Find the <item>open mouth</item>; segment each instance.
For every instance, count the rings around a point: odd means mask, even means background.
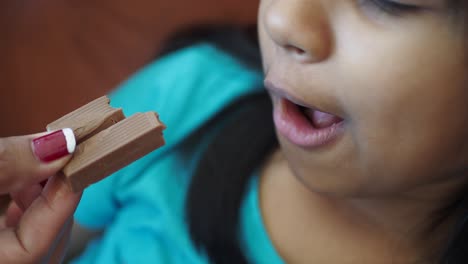
[[[285,98],[279,98],[279,104],[275,106],[274,113],[274,120],[277,131],[291,142],[302,147],[310,148],[319,147],[327,144],[334,140],[342,133],[344,125],[344,120],[340,117],[314,109],[300,106]]]

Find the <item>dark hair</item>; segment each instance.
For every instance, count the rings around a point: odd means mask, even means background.
[[[460,218],[456,220],[456,224],[452,231],[448,243],[443,250],[440,262],[442,264],[459,264],[468,262],[468,188],[465,188],[465,193],[446,207],[441,214],[447,216],[456,211],[460,212]],[[449,4],[454,14],[456,24],[460,27],[461,31],[464,36],[463,41],[466,41],[466,36],[468,28],[468,18],[467,14],[468,8],[468,1],[464,0],[449,0]],[[465,45],[467,49],[468,54],[468,46]]]
[[[453,231],[452,235],[443,255],[441,261],[442,264],[456,264],[467,263],[468,259],[468,199],[466,198],[459,204],[458,208],[462,213],[462,215],[455,227]]]
[[[232,263],[241,264],[247,262],[240,248],[238,239],[239,211],[248,181],[254,171],[276,144],[276,140],[271,119],[271,102],[267,95],[263,93],[242,98],[229,106],[224,114],[231,112],[232,117],[230,122],[220,130],[206,150],[193,177],[186,201],[186,210],[189,228],[192,239],[199,248],[205,251],[213,263]]]
[[[207,255],[211,262],[219,264],[238,264],[247,263],[246,257],[241,250],[238,234],[239,226],[240,208],[245,192],[246,186],[254,170],[261,164],[264,159],[277,145],[272,118],[272,106],[266,93],[257,93],[236,100],[215,116],[208,124],[201,128],[199,132],[216,122],[228,118],[228,122],[219,130],[204,152],[191,181],[186,200],[186,211],[187,223],[192,240],[198,249]],[[167,53],[200,41],[208,41],[236,57],[248,67],[260,68],[260,57],[254,28],[243,29],[232,27],[223,27],[203,26],[198,28],[184,31],[174,37],[163,51]],[[462,211],[462,216],[453,230],[450,240],[443,252],[438,262],[442,264],[457,264],[468,263],[468,197],[462,197],[449,206],[439,217],[443,222],[443,215],[447,216],[456,210]],[[455,0],[458,4],[465,1]]]

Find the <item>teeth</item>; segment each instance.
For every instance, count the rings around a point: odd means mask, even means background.
[[[342,119],[338,117],[331,114],[311,109],[308,109],[304,108],[304,113],[316,128],[325,128],[331,126],[336,123],[340,122]]]

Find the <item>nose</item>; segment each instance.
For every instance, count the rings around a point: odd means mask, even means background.
[[[319,62],[327,59],[330,55],[332,51],[333,41],[328,16],[322,1],[316,0],[272,0],[264,10],[263,19],[264,27],[266,32],[275,44],[295,58],[304,63]]]

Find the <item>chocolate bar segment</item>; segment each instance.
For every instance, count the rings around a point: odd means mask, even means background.
[[[70,127],[74,132],[77,143],[82,142],[103,130],[111,126],[125,118],[121,108],[114,108],[109,105],[110,101],[107,96],[103,96],[79,108],[55,121],[47,125],[47,130],[52,131]]]
[[[129,164],[135,160],[145,155],[159,147],[165,144],[162,132],[165,127],[159,120],[157,114],[153,112],[138,113],[113,125],[89,138],[85,141],[78,145],[73,157],[69,163],[65,166],[62,172],[74,192],[79,192],[91,184],[96,182]]]

